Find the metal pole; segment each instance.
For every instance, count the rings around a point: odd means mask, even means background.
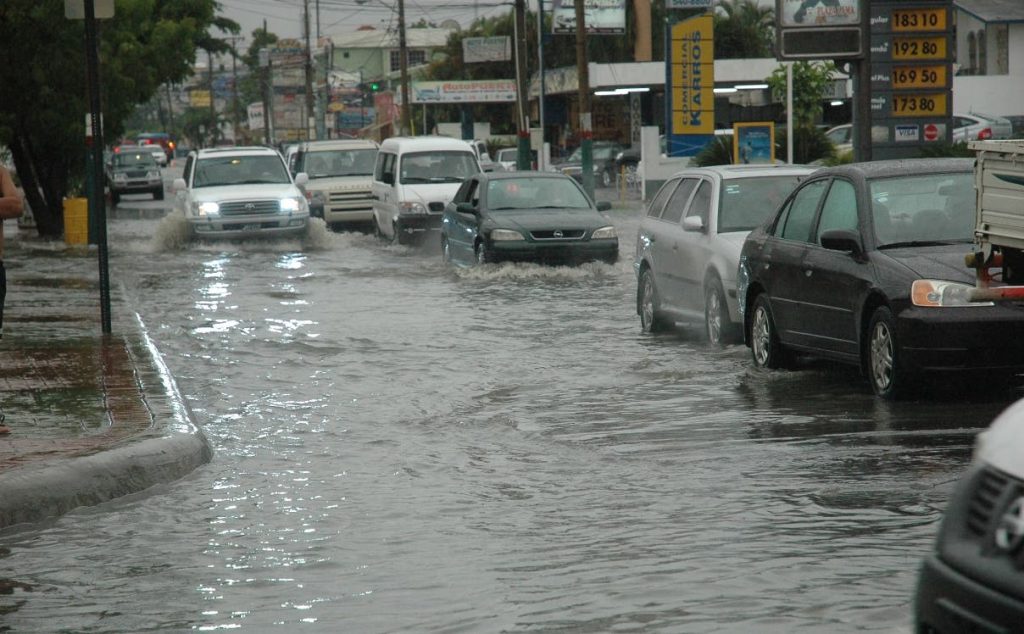
[[[544,154],[543,145],[546,140],[545,123],[545,97],[544,52],[543,42],[544,36],[544,0],[538,0],[538,68],[539,86],[538,109],[538,124],[541,130],[541,148],[538,149],[538,156],[537,169],[541,170],[545,169],[543,154]]]
[[[793,164],[794,158],[793,137],[794,139],[793,128],[793,63],[789,62],[786,66],[786,102],[787,140],[787,163]]]
[[[111,334],[110,296],[106,212],[103,191],[104,176],[103,171],[103,153],[104,143],[102,131],[96,24],[93,0],[84,0],[87,68],[87,78],[90,107],[91,128],[94,147],[92,165],[94,184],[90,206],[96,219],[101,313],[101,326],[103,334],[107,335]]]
[[[214,89],[213,60],[211,51],[207,51],[208,55],[208,71],[209,87],[210,109],[210,135],[209,146],[212,147],[216,145],[217,133],[218,130],[215,104]]]
[[[586,193],[593,199],[594,195],[594,184],[592,142],[592,111],[589,80],[589,71],[586,53],[586,30],[584,4],[581,0],[575,3],[576,27],[576,55],[578,79],[579,121],[582,159],[581,172],[582,183]]]
[[[405,20],[404,0],[398,0],[398,16],[400,67],[400,86],[402,102],[400,114],[401,135],[409,135],[412,129],[411,120],[411,104],[409,100],[409,85]]]
[[[517,146],[517,169],[522,170],[528,170],[530,166],[529,140],[530,140],[527,86],[526,51],[526,0],[515,0],[514,32],[515,38],[515,68],[517,84],[517,114],[518,122],[517,129],[518,133]]]
[[[315,132],[313,129],[313,122],[315,121],[314,108],[314,98],[312,86],[313,77],[310,40],[309,0],[304,0],[304,31],[306,55],[305,56],[305,94],[307,121],[306,124],[306,139],[311,139],[315,138]]]

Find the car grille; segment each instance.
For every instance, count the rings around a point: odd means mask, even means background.
[[[431,212],[439,213],[444,211],[445,207],[445,202],[429,202],[428,207]]]
[[[365,190],[350,191],[338,192],[331,192],[329,195],[329,202],[333,204],[358,203],[367,203],[370,196],[370,190]]]
[[[130,170],[125,172],[128,178],[146,178],[148,175],[148,170]]]
[[[541,231],[531,231],[531,237],[535,240],[579,240],[583,238],[585,232],[582,230],[545,230]]]
[[[274,200],[239,201],[225,202],[220,204],[220,213],[223,215],[241,215],[264,214],[277,214],[280,210],[280,201]]]
[[[1009,477],[987,468],[981,475],[971,499],[968,512],[967,523],[968,530],[976,536],[983,537],[990,531],[993,523],[993,518],[997,511],[1000,500],[1004,498],[1007,489],[1011,487],[1013,482]]]

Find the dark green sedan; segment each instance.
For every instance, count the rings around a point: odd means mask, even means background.
[[[519,172],[487,172],[474,175],[464,181],[454,198],[445,208],[441,231],[442,256],[446,262],[473,263],[491,263],[507,261],[525,261],[552,264],[576,264],[589,261],[616,262],[618,258],[618,240],[614,226],[603,212],[610,208],[610,203],[600,202],[595,205],[576,181],[570,177],[554,172],[523,171]]]

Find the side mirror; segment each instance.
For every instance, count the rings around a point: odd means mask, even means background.
[[[596,204],[596,209],[599,211],[605,211],[610,210],[612,206],[610,201],[598,201]]]
[[[388,185],[394,185],[394,173],[384,173],[381,177],[382,182]]]
[[[175,192],[181,192],[186,190],[187,186],[185,180],[182,178],[175,178],[172,185],[172,190]]]
[[[299,172],[295,177],[294,181],[297,186],[301,187],[309,183],[309,179],[308,174],[304,172]]]
[[[704,232],[704,224],[702,218],[699,216],[688,216],[683,219],[682,224],[684,231],[695,232]]]
[[[842,229],[834,229],[822,233],[820,237],[820,244],[827,249],[851,253],[855,257],[859,257],[864,253],[859,234],[853,231]]]
[[[461,202],[456,204],[456,212],[474,215],[478,214],[478,209],[471,204],[473,203]]]

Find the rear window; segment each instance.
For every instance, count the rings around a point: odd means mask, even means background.
[[[798,184],[801,177],[793,175],[787,176],[771,176],[723,180],[719,204],[718,232],[722,233],[752,230],[774,214],[779,206]]]

